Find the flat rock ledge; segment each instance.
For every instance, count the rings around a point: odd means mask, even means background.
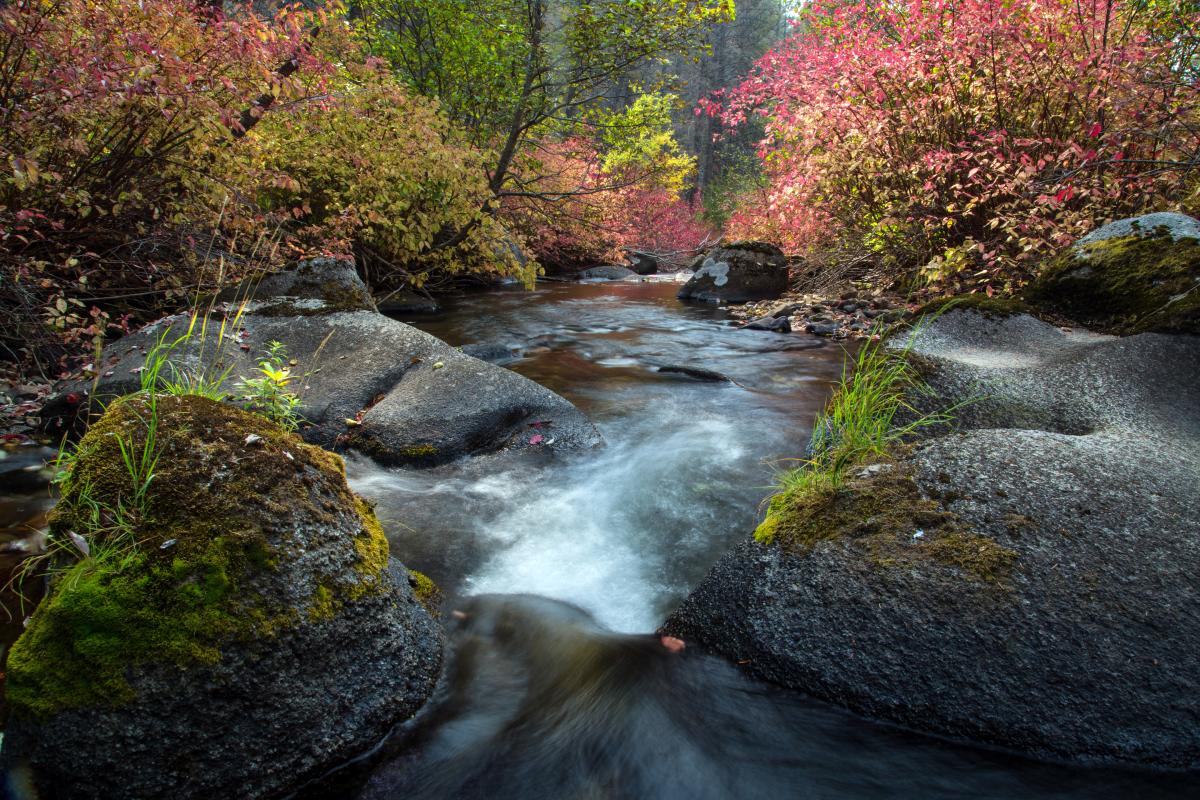
[[[1195,769],[1200,763],[1200,594],[1195,585],[1200,569],[1200,338],[1150,333],[1121,338],[1061,330],[1023,315],[989,317],[972,310],[950,310],[918,334],[911,349],[942,404],[974,398],[961,412],[958,431],[940,431],[891,463],[865,467],[829,504],[828,529],[808,547],[766,546],[749,539],[727,554],[663,626],[663,632],[701,643],[765,678],[867,714],[934,733],[999,745],[1037,755]],[[907,515],[885,512],[848,523],[833,513],[889,474],[900,476],[922,505]]]

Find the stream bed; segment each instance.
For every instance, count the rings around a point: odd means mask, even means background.
[[[813,420],[842,371],[844,348],[809,336],[733,330],[719,309],[679,304],[671,281],[639,283],[559,284],[465,296],[436,316],[406,320],[455,345],[496,344],[511,351],[510,368],[566,396],[596,422],[606,446],[544,466],[481,474],[455,470],[385,470],[364,459],[349,459],[348,476],[354,489],[375,502],[397,557],[431,576],[446,592],[450,669],[428,711],[363,769],[303,796],[383,798],[1107,798],[1196,796],[1197,776],[1050,763],[943,740],[867,720],[809,698],[747,679],[736,667],[690,649],[675,653],[651,633],[730,545],[753,530],[776,471],[802,452]],[[708,382],[657,370],[666,365],[719,371],[733,382]]]

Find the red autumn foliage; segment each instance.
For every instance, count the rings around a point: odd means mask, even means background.
[[[1012,2],[1008,0],[909,0],[887,4],[818,0],[803,16],[796,33],[760,60],[751,76],[726,99],[714,98],[706,107],[735,127],[756,114],[767,118],[767,136],[759,151],[771,184],[763,197],[748,198],[729,223],[730,234],[776,240],[795,253],[838,248],[872,251],[899,271],[925,265],[924,278],[965,289],[990,290],[1019,285],[1042,257],[1104,220],[1148,210],[1196,210],[1200,155],[1200,122],[1195,65],[1194,13],[1171,16],[1166,6],[1121,0]]]
[[[518,177],[536,175],[536,191],[526,196],[516,195],[505,198],[501,216],[516,230],[521,231],[533,255],[549,269],[587,267],[602,263],[621,263],[629,250],[660,255],[670,264],[681,265],[713,234],[699,218],[700,203],[690,203],[640,175],[615,175],[605,172],[597,144],[581,136],[562,140],[542,141],[536,149],[536,158],[528,158],[518,166]]]

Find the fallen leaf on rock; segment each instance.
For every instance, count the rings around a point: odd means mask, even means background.
[[[669,651],[674,653],[678,653],[684,650],[686,646],[684,641],[675,637],[664,635],[660,637],[660,641],[663,647]]]

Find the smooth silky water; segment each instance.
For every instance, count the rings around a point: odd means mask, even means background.
[[[425,713],[364,764],[306,792],[304,797],[455,798],[1108,798],[1196,796],[1196,776],[1052,764],[946,741],[870,721],[792,692],[754,682],[732,665],[702,654],[696,646],[672,653],[651,633],[730,545],[753,530],[776,470],[803,451],[812,421],[842,369],[844,349],[806,336],[734,330],[718,309],[684,305],[674,300],[675,284],[657,283],[559,284],[466,296],[435,317],[408,320],[452,344],[498,343],[520,354],[509,367],[567,397],[589,415],[604,436],[605,446],[539,467],[524,463],[507,471],[385,470],[362,458],[348,460],[352,487],[375,502],[398,558],[435,579],[447,593],[448,667],[436,697]],[[708,383],[657,372],[669,364],[723,372],[736,383]]]

